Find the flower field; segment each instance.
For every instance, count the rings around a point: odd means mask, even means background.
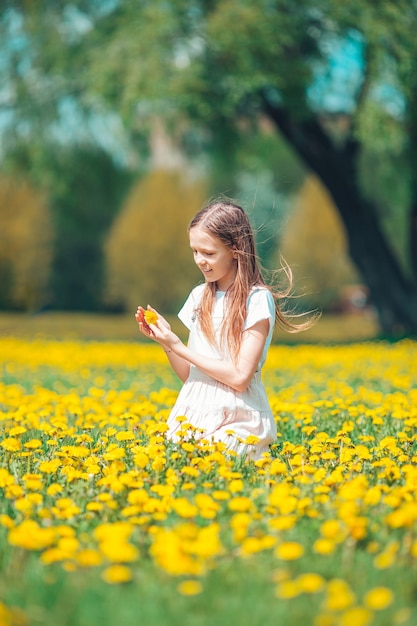
[[[0,626],[39,625],[49,626],[172,625],[251,624],[296,626],[415,626],[417,615],[417,343],[408,340],[395,344],[373,342],[333,346],[273,346],[263,376],[280,434],[269,455],[254,463],[228,455],[219,443],[195,442],[184,418],[182,444],[167,443],[164,436],[166,418],[180,387],[161,350],[153,344],[2,339],[0,346]]]

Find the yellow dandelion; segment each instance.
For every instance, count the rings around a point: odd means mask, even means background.
[[[252,506],[252,500],[247,497],[241,496],[239,497],[235,497],[228,502],[228,508],[232,511],[238,512],[242,512],[250,510]]]
[[[342,611],[349,608],[354,604],[356,597],[347,582],[341,579],[332,579],[327,586],[327,597],[325,603],[325,608],[330,611]]]
[[[286,580],[279,583],[275,591],[276,598],[285,599],[290,599],[298,596],[301,592],[297,582],[292,580]]]
[[[378,569],[387,569],[393,565],[396,559],[395,553],[387,551],[385,551],[375,556],[374,561],[374,566]]]
[[[242,491],[243,491],[244,485],[242,480],[240,479],[233,479],[229,484],[229,489],[230,493],[236,493]]]
[[[329,539],[319,538],[314,542],[313,547],[313,551],[318,554],[324,555],[328,555],[333,553],[335,549],[335,543]]]
[[[15,524],[14,520],[9,516],[6,514],[1,514],[0,517],[0,525],[4,527],[9,529],[13,527]]]
[[[299,587],[302,592],[307,593],[317,593],[323,589],[325,582],[322,576],[318,574],[314,573],[305,573],[298,576],[296,580]]]
[[[9,452],[15,452],[20,450],[21,446],[20,442],[17,438],[10,437],[5,439],[0,444],[3,449]]]
[[[393,592],[389,588],[380,586],[382,587],[376,587],[367,592],[364,598],[364,602],[365,606],[372,610],[382,610],[386,608],[392,604],[394,597]]]
[[[99,551],[88,548],[81,550],[74,556],[78,564],[83,567],[92,567],[97,566],[101,564],[103,559]]]
[[[27,430],[25,427],[21,426],[15,426],[9,430],[9,435],[12,437],[14,437],[18,435],[23,434],[27,432]]]
[[[250,435],[244,440],[244,444],[249,445],[255,445],[259,443],[260,439],[260,438],[254,435]]]
[[[194,580],[185,580],[180,583],[177,587],[178,592],[182,595],[186,596],[190,596],[197,595],[201,593],[203,589],[201,582]]]
[[[153,311],[149,310],[145,310],[144,313],[144,317],[146,324],[150,325],[151,324],[156,324],[156,323],[158,319],[158,315]]]
[[[117,441],[130,441],[135,440],[135,434],[129,431],[120,431],[122,432],[118,432],[115,437]]]
[[[215,490],[214,492],[213,490],[212,496],[214,499],[222,501],[223,500],[229,500],[230,498],[230,493],[224,490]]]
[[[349,609],[340,615],[338,622],[338,626],[368,626],[373,620],[373,613],[368,609],[364,607],[357,606]]]
[[[57,483],[52,483],[47,489],[46,491],[48,496],[53,496],[57,494],[62,492],[63,488],[62,485],[61,485]]]
[[[304,547],[300,543],[296,542],[285,542],[279,545],[278,545],[275,551],[275,556],[283,560],[295,560],[302,557],[304,554]]]
[[[24,447],[28,448],[29,449],[36,449],[41,447],[42,446],[42,442],[38,439],[32,439],[24,443]]]
[[[175,512],[181,517],[186,518],[190,518],[195,517],[198,513],[198,508],[187,499],[185,498],[177,498],[173,503],[172,507]]]
[[[101,577],[106,583],[111,584],[116,584],[125,583],[131,581],[133,577],[131,569],[129,567],[122,565],[113,565],[103,570]]]

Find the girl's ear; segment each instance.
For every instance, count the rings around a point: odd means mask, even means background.
[[[233,259],[237,259],[238,258],[238,254],[236,249],[234,247],[233,252]]]

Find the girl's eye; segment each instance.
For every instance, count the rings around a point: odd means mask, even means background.
[[[209,252],[204,251],[200,252],[201,255],[206,257],[213,256],[214,254],[214,252]],[[198,251],[196,250],[192,250],[192,252],[194,256],[198,254]]]

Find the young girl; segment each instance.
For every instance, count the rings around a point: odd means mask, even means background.
[[[290,268],[285,268],[290,285],[284,293],[276,292],[264,282],[257,260],[253,233],[247,216],[239,205],[217,200],[204,208],[193,219],[189,226],[189,239],[195,262],[203,274],[206,283],[194,288],[178,315],[190,332],[187,347],[172,331],[167,321],[148,305],[148,310],[159,316],[148,324],[145,319],[145,310],[139,305],[136,316],[140,331],[160,344],[167,354],[172,367],[184,384],[168,419],[168,438],[175,440],[182,423],[177,418],[183,415],[194,428],[194,437],[224,442],[228,449],[255,459],[259,459],[276,437],[276,427],[261,378],[261,372],[272,337],[275,320],[290,332],[301,330],[309,324],[295,325],[288,320],[280,309],[278,301],[289,295],[292,285]]]

